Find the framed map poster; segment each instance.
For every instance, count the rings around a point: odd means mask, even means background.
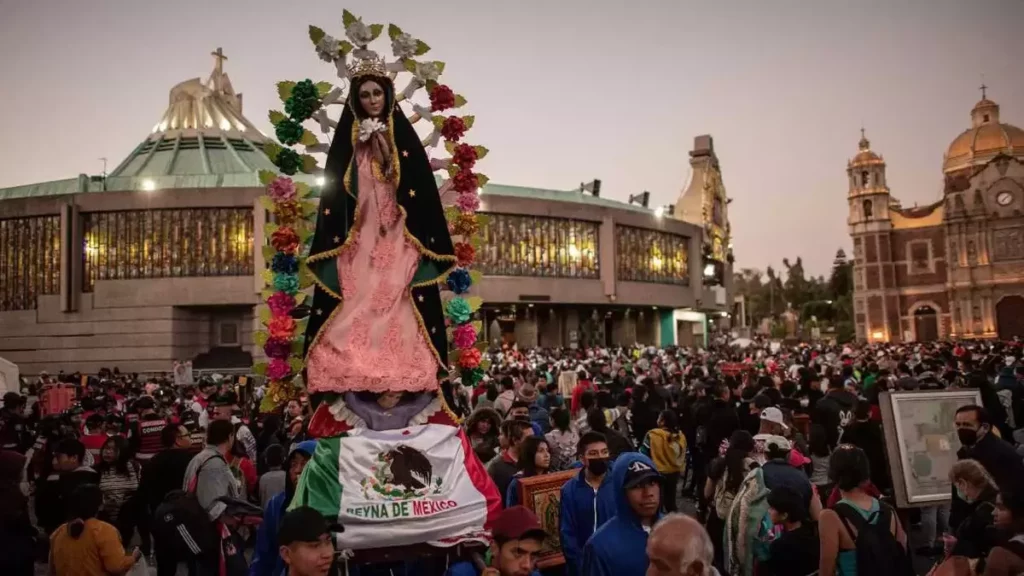
[[[948,476],[952,466],[957,460],[957,452],[961,446],[957,436],[954,420],[957,409],[969,405],[981,405],[980,391],[971,389],[903,392],[885,392],[880,395],[880,407],[882,415],[887,457],[898,508],[923,507],[939,504],[950,500],[952,487]]]
[[[559,524],[561,487],[579,473],[581,469],[571,469],[565,471],[519,479],[520,502],[536,514],[547,536],[542,546],[537,565],[539,569],[563,565],[565,560],[561,550]]]

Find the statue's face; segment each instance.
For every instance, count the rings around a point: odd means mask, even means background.
[[[398,405],[402,397],[402,392],[385,392],[378,397],[377,402],[384,410],[389,410]]]
[[[360,85],[359,91],[359,100],[364,111],[371,117],[378,117],[382,114],[385,104],[385,92],[382,86],[375,81],[369,80]]]

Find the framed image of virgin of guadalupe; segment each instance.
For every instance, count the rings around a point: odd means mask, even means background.
[[[547,536],[542,546],[537,565],[539,569],[563,565],[565,560],[561,550],[559,526],[560,500],[562,486],[579,473],[579,469],[571,469],[565,471],[519,479],[520,503],[536,514]]]
[[[957,452],[961,446],[955,429],[955,413],[961,407],[969,405],[981,405],[980,391],[971,389],[937,391],[885,392],[880,395],[880,402],[888,463],[897,506],[901,508],[931,506],[950,500],[952,487],[949,478],[950,469],[957,460]]]

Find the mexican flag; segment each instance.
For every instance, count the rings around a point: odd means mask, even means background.
[[[455,543],[463,536],[479,535],[488,523],[488,517],[501,511],[501,500],[495,486],[473,451],[461,427],[429,423],[381,432],[359,427],[338,437],[319,439],[315,454],[304,470],[291,506],[311,506],[330,519],[335,517],[345,530],[336,539],[340,547],[353,550],[430,543]]]

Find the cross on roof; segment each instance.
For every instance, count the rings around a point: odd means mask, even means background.
[[[217,74],[223,73],[223,62],[228,59],[224,54],[222,48],[218,47],[211,55],[215,57],[215,70]]]
[[[988,87],[983,83],[982,84],[980,87],[980,88],[982,92],[982,99],[986,99],[986,91]]]

